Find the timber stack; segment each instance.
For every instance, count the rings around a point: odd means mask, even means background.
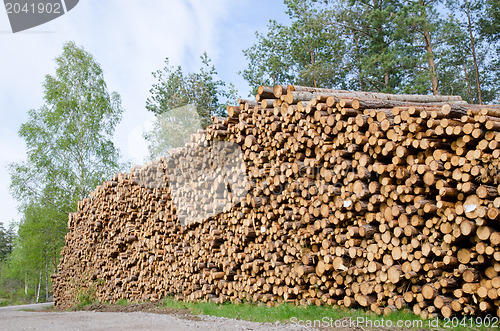
[[[69,215],[68,230],[58,273],[53,276],[55,305],[63,307],[74,305],[82,295],[91,295],[98,300],[112,302],[124,298],[131,301],[158,300],[168,295],[179,299],[241,302],[245,300],[273,305],[285,302],[309,305],[336,305],[348,307],[364,307],[380,314],[406,308],[425,318],[440,316],[500,314],[500,170],[500,106],[470,105],[455,96],[394,95],[290,86],[260,87],[254,101],[239,100],[239,104],[228,108],[228,118],[214,118],[214,124],[193,136],[190,145],[173,153],[184,157],[164,158],[106,181],[78,205],[78,211]],[[236,191],[223,189],[240,181],[241,177],[229,177],[222,171],[201,171],[211,178],[188,182],[171,180],[183,177],[190,168],[203,168],[191,160],[203,158],[203,149],[221,141],[238,145],[244,168],[244,186],[240,186],[241,199],[229,199]],[[186,190],[187,186],[203,186],[204,190]]]

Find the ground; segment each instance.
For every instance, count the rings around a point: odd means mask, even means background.
[[[16,310],[24,307],[18,306],[14,308],[0,310],[0,330],[7,330],[129,330],[212,330],[217,331],[250,330],[305,330],[305,328],[282,323],[260,323],[209,316],[191,314],[189,310],[161,309],[152,304],[142,304],[121,306],[115,305],[94,304],[83,308],[83,311],[61,311],[53,308],[47,309],[41,307],[25,306],[23,311]]]
[[[108,304],[96,303],[91,305],[82,307],[81,310],[68,311],[55,308],[48,304],[44,304],[4,307],[0,309],[0,330],[7,330],[135,330],[212,330],[217,331],[250,330],[322,330],[343,330],[347,331],[366,330],[388,331],[393,329],[383,328],[354,328],[350,327],[342,328],[318,328],[296,325],[292,323],[262,323],[204,315],[193,314],[190,309],[161,308],[156,304],[152,303],[132,304]],[[342,319],[348,321],[348,316]],[[428,330],[443,330],[437,328]]]

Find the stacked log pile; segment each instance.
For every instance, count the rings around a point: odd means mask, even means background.
[[[498,168],[500,152],[500,106],[470,106],[458,97],[432,96],[405,96],[320,89],[291,86],[260,87],[255,101],[240,100],[239,104],[228,108],[228,118],[215,118],[212,126],[193,136],[191,145],[174,153],[183,157],[164,158],[106,182],[79,204],[78,212],[70,214],[66,239],[58,274],[53,277],[56,305],[65,307],[74,304],[82,294],[91,292],[100,301],[114,301],[124,298],[132,301],[157,300],[169,294],[187,300],[239,301],[246,300],[272,305],[284,302],[321,305],[362,306],[381,314],[407,307],[424,318],[438,316],[500,314],[500,212],[500,172]],[[203,151],[221,141],[241,146],[241,155],[225,147],[223,160],[242,158],[244,167],[234,163],[229,174],[218,170],[203,170],[197,174],[211,173],[209,180],[181,181],[192,168],[203,169]]]

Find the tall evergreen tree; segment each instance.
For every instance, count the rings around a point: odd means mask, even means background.
[[[495,17],[496,10],[494,9],[495,1],[469,0],[462,0],[456,1],[448,0],[446,4],[458,21],[458,26],[466,39],[462,49],[450,44],[450,47],[454,47],[456,52],[462,52],[466,50],[466,63],[471,63],[471,68],[468,69],[472,76],[471,83],[472,101],[477,103],[490,102],[498,98],[498,94],[500,90],[496,82],[499,77],[500,72],[499,61],[500,49],[495,34]]]
[[[266,33],[258,33],[258,42],[244,52],[250,63],[242,75],[251,85],[285,83],[303,84],[322,87],[331,87],[391,93],[448,94],[459,94],[471,102],[492,101],[498,90],[495,78],[500,68],[498,40],[498,0],[413,0],[409,1],[395,0],[351,0],[299,1],[285,0],[291,22],[288,26],[272,21]],[[453,15],[445,16],[451,10]],[[322,31],[315,30],[321,25]]]
[[[465,32],[460,28],[460,23],[454,16],[450,15],[444,23],[441,28],[440,34],[443,44],[438,55],[439,59],[438,74],[441,93],[447,95],[458,95],[462,96],[464,100],[471,102],[475,96],[473,63],[470,58],[468,48],[468,37]]]
[[[244,54],[248,61],[248,68],[239,73],[245,78],[252,87],[256,87],[260,85],[271,85],[291,83],[295,81],[296,77],[293,68],[293,59],[289,50],[289,28],[272,20],[269,23],[267,33],[256,32],[257,42],[249,48],[243,51]]]
[[[478,18],[479,31],[481,36],[490,46],[490,52],[492,59],[487,69],[490,74],[490,81],[493,81],[493,86],[491,86],[486,100],[492,100],[498,103],[500,102],[500,88],[496,82],[500,81],[500,0],[486,0],[482,2],[484,10]]]
[[[249,63],[249,67],[240,74],[252,85],[267,85],[292,83],[320,87],[337,87],[345,85],[347,71],[344,65],[344,55],[343,50],[346,46],[341,33],[341,27],[334,23],[333,13],[326,4],[312,0],[284,0],[287,7],[287,13],[291,21],[291,26],[286,26],[271,20],[266,33],[256,33],[258,41],[251,47],[243,51]]]
[[[316,1],[292,0],[284,0],[287,7],[287,13],[292,21],[292,23],[286,36],[289,44],[289,51],[292,59],[293,67],[296,72],[298,84],[308,85],[316,87],[327,87],[342,86],[345,81],[346,70],[343,67],[343,50],[345,46],[344,40],[338,35],[339,30],[332,21],[332,11],[327,7]]]
[[[500,0],[485,0],[481,2],[484,10],[482,15],[479,18],[479,25],[481,34],[487,39],[491,41],[500,41]]]
[[[439,88],[438,65],[439,49],[437,43],[440,22],[436,7],[439,3],[439,0],[414,0],[412,1],[407,1],[401,7],[397,14],[397,20],[398,24],[395,28],[397,37],[404,41],[403,48],[410,52],[409,56],[412,60],[407,67],[407,74],[409,78],[409,83],[405,88],[406,92],[426,93],[430,92],[435,95],[440,93]],[[412,86],[416,86],[418,88],[412,91]]]
[[[395,37],[396,14],[400,6],[397,0],[347,0],[348,5],[343,13],[336,17],[350,34],[351,49],[357,50],[353,58],[359,69],[359,80],[364,90],[371,91],[393,93],[399,90],[399,84],[402,80],[406,65],[405,55]]]
[[[15,236],[15,234],[14,229],[12,225],[10,227],[6,228],[1,224],[0,225],[0,264],[5,261],[8,255],[12,252]]]

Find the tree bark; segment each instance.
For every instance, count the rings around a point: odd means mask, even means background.
[[[466,61],[465,57],[462,52],[462,59],[463,63],[464,75],[469,96],[469,100],[471,103],[473,99],[471,87],[468,75]]]
[[[364,91],[365,90],[364,77],[363,79],[362,68],[360,64],[358,67],[359,73],[360,91]],[[360,55],[359,48],[359,41],[356,33],[353,33],[355,43],[356,47],[356,54],[359,62]]]
[[[29,296],[28,295],[28,282],[27,273],[25,273],[25,297]]]
[[[313,50],[311,45],[309,45],[310,50],[311,64],[313,67],[315,63],[314,54]],[[314,70],[313,71],[313,83],[314,87],[317,87],[317,82],[315,77]]]
[[[434,58],[432,42],[430,31],[429,32],[428,20],[424,1],[420,1],[423,8],[423,14],[425,21],[423,28],[423,32],[425,43],[425,47],[428,54],[428,59],[429,69],[431,77],[432,91],[434,95],[439,95],[438,77],[437,74]]]
[[[480,83],[478,66],[476,52],[475,47],[475,43],[472,31],[472,25],[470,15],[470,10],[469,1],[465,0],[466,6],[468,23],[468,27],[471,44],[474,66],[476,82],[476,86],[478,95],[478,103],[482,105],[482,95]]]
[[[47,260],[45,263],[45,287],[46,293],[45,300],[47,303],[49,295],[48,284],[48,269]]]
[[[41,285],[42,279],[42,270],[40,270],[39,274],[39,278],[38,287],[36,295],[36,300],[37,304],[39,302],[40,292]]]

